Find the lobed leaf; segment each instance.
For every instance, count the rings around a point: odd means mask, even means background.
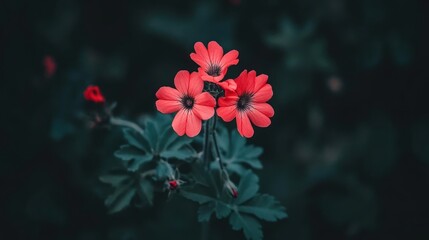
[[[198,210],[198,221],[201,222],[207,222],[210,220],[211,216],[214,212],[215,211],[214,202],[210,202],[206,204],[200,206]]]
[[[257,217],[266,221],[276,221],[287,217],[284,207],[273,197],[269,195],[263,194],[262,195],[258,195],[249,201],[243,206],[238,206],[238,211],[245,213],[251,214]]]
[[[115,152],[114,155],[122,160],[126,161],[127,168],[129,171],[133,171],[133,172],[139,169],[140,165],[141,165],[152,160],[153,158],[152,154],[147,154],[142,151],[139,149],[129,145],[124,145],[120,147],[120,149]]]
[[[150,181],[143,179],[141,179],[139,184],[142,200],[146,200],[149,204],[149,205],[153,205],[154,192],[154,188],[152,183]]]
[[[224,203],[220,201],[216,201],[215,212],[216,212],[216,216],[219,220],[220,219],[228,217],[231,212],[231,208],[227,205]]]
[[[128,128],[124,128],[123,131],[124,136],[127,141],[128,141],[129,145],[133,146],[148,153],[151,152],[150,144],[149,143],[142,134],[139,133],[132,129]]]
[[[105,205],[110,209],[108,213],[113,213],[121,211],[123,209],[129,205],[136,192],[136,189],[132,187],[132,186],[131,182],[130,184],[120,186],[116,188],[114,192],[110,195],[108,197],[105,201]]]
[[[246,239],[251,240],[262,240],[263,236],[262,227],[258,220],[250,216],[236,212],[233,212],[230,217],[229,220],[230,225],[231,225],[233,230],[243,230]]]
[[[259,177],[249,170],[242,176],[242,177],[238,186],[238,197],[235,202],[239,205],[254,197],[259,190]]]
[[[199,193],[191,192],[183,190],[180,192],[182,196],[192,201],[197,202],[200,204],[204,204],[212,201],[216,202],[217,201],[216,199],[206,195]]]

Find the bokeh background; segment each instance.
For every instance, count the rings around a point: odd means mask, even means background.
[[[429,239],[429,153],[428,70],[428,2],[423,0],[400,1],[396,0],[300,0],[138,1],[72,0],[23,1],[17,0],[0,2],[1,40],[1,82],[0,173],[1,239],[64,239],[97,240],[167,239],[186,240],[199,239],[201,226],[197,223],[195,204],[176,197],[166,201],[160,201],[152,208],[129,208],[121,213],[109,215],[102,202],[111,189],[98,180],[98,176],[120,163],[112,154],[124,142],[119,129],[88,129],[84,115],[82,91],[89,84],[98,84],[109,101],[117,101],[116,115],[137,121],[155,112],[155,92],[161,85],[171,85],[175,73],[181,69],[197,69],[189,58],[194,42],[216,40],[227,50],[236,49],[240,51],[240,64],[229,69],[228,77],[236,77],[244,68],[267,74],[274,90],[274,98],[270,101],[276,111],[271,127],[257,130],[251,142],[265,149],[262,159],[265,167],[259,172],[262,191],[274,195],[286,206],[290,218],[276,223],[264,224],[265,239]],[[215,220],[211,225],[211,239],[243,239],[242,233],[231,230],[227,222]]]

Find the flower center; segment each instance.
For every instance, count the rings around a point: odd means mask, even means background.
[[[219,65],[215,64],[210,64],[206,72],[209,75],[215,77],[219,76],[221,72],[221,67]]]
[[[237,109],[241,111],[246,110],[249,108],[251,101],[251,95],[246,93],[242,95],[241,95],[238,100],[237,103]]]
[[[189,96],[184,96],[182,99],[182,104],[184,107],[184,108],[188,109],[192,109],[194,104],[194,98],[193,98]]]

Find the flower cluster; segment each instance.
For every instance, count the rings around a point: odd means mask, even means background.
[[[250,71],[244,70],[237,78],[224,80],[226,74],[229,67],[238,64],[238,50],[232,50],[225,54],[222,47],[216,41],[210,41],[206,49],[203,43],[198,42],[194,45],[195,53],[191,53],[190,57],[195,63],[199,65],[198,71],[190,73],[186,70],[182,70],[177,73],[174,79],[175,88],[167,87],[162,87],[157,91],[156,96],[157,97],[156,106],[159,112],[167,114],[177,112],[172,124],[174,131],[181,136],[185,134],[190,137],[194,137],[200,133],[202,125],[202,120],[207,120],[211,118],[216,114],[225,121],[230,122],[236,118],[237,128],[240,135],[249,138],[253,136],[254,132],[252,124],[259,127],[268,127],[271,123],[270,119],[274,114],[274,110],[267,102],[273,95],[271,84],[267,84],[268,76],[264,74],[257,75],[255,71]],[[213,85],[218,86],[221,90],[221,94],[214,94],[209,90]]]

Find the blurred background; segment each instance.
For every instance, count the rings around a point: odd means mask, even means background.
[[[429,239],[429,112],[426,97],[428,86],[428,21],[428,2],[423,0],[324,0],[316,1],[304,0],[134,1],[69,0],[25,1],[16,0],[0,2],[1,39],[1,78],[0,101],[2,112],[0,132],[1,239],[64,239],[97,240],[168,239],[185,240],[200,239],[200,226],[197,222],[195,204],[177,197],[166,202],[158,201],[153,208],[130,208],[117,214],[109,215],[103,201],[111,189],[99,181],[98,177],[120,163],[112,154],[124,142],[120,129],[89,129],[83,113],[83,89],[90,84],[98,84],[108,100],[119,102],[114,114],[136,121],[155,112],[155,92],[161,85],[172,85],[174,76],[179,69],[197,70],[197,65],[189,58],[194,42],[216,40],[228,51],[236,48],[240,53],[240,65],[231,67],[227,76],[234,79],[244,68],[267,74],[274,90],[274,98],[270,101],[276,111],[272,124],[268,129],[258,129],[250,142],[265,148],[262,160],[265,168],[259,172],[262,191],[273,195],[285,205],[290,218],[279,222],[264,224],[264,239]],[[242,233],[231,230],[227,222],[215,220],[211,225],[211,239],[243,239]]]

